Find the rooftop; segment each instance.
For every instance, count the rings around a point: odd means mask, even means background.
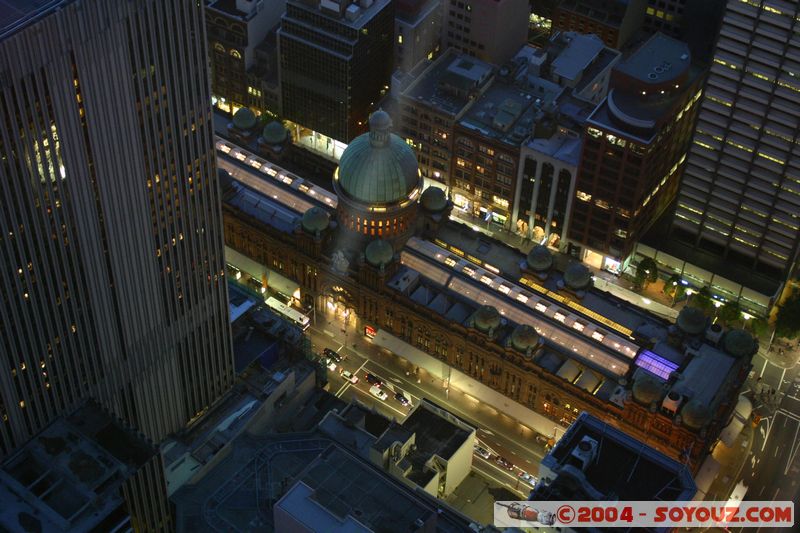
[[[632,54],[617,65],[616,70],[637,80],[642,83],[654,85],[677,80],[686,73],[691,64],[691,55],[688,44],[660,33],[656,33]]]
[[[470,521],[451,511],[441,512],[438,502],[411,489],[392,479],[377,468],[349,453],[339,446],[332,446],[316,459],[296,478],[296,482],[275,506],[312,531],[341,532],[372,531],[404,533],[419,530],[422,524],[428,524],[432,531],[447,532],[462,532],[469,529]]]
[[[475,429],[445,409],[424,398],[404,421],[402,427],[416,435],[415,441],[419,452],[429,457],[436,455],[448,460],[464,443]]]
[[[362,7],[364,2],[349,2],[333,0],[287,0],[287,3],[312,13],[315,17],[321,15],[340,24],[347,26],[353,29],[359,30],[369,22],[375,15],[379,13],[390,4],[391,0],[375,0],[367,7]],[[324,31],[318,26],[317,31]]]
[[[423,102],[432,107],[439,113],[446,113],[456,118],[471,102],[470,92],[481,87],[491,78],[493,71],[492,66],[477,59],[460,55],[456,50],[451,48],[434,61],[403,93],[404,97]]]
[[[629,4],[629,0],[562,0],[557,8],[574,12],[593,19],[613,26],[621,24]]]
[[[566,35],[561,35],[565,38],[565,42],[557,57],[552,61],[552,73],[567,80],[576,80],[593,61],[600,55],[601,51],[605,49],[605,45],[601,39],[593,34],[582,34],[570,32]]]
[[[121,486],[140,467],[152,458],[157,452],[137,436],[121,426],[95,403],[90,402],[68,416],[57,419],[18,451],[6,459],[0,468],[0,501],[5,503],[0,507],[0,529],[12,531],[88,531],[97,526],[122,504]]]
[[[460,127],[478,132],[483,136],[511,146],[518,146],[530,135],[538,113],[546,106],[554,102],[564,90],[556,84],[538,77],[529,78],[524,87],[516,83],[496,80],[474,104],[459,122]]]
[[[668,457],[625,433],[587,413],[582,413],[546,457],[541,460],[540,481],[531,495],[531,500],[645,500],[666,501],[691,500],[696,490],[691,473],[686,466]]]

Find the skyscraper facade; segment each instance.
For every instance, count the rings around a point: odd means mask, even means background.
[[[720,272],[708,262],[713,258],[726,267],[725,276],[750,288],[757,278],[773,279],[773,289],[785,279],[797,257],[800,243],[800,150],[797,145],[800,111],[797,103],[800,91],[800,7],[797,3],[777,0],[728,2],[700,112],[695,135],[678,195],[677,207],[672,226],[672,237],[689,246],[690,252],[709,260],[699,263],[705,268]]]
[[[155,441],[178,429],[220,396],[233,380],[232,357],[225,287],[221,209],[214,155],[202,4],[191,0],[166,0],[29,2],[13,0],[14,10],[4,10],[0,23],[0,287],[0,456],[8,454],[55,418],[89,396]]]
[[[370,111],[388,93],[393,65],[394,49],[394,4],[389,0],[333,1],[323,0],[288,0],[278,37],[279,43],[282,110],[286,119],[345,144],[366,130]]]

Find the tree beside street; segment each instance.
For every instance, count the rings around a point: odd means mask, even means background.
[[[654,282],[658,279],[658,268],[656,263],[652,258],[644,257],[636,264],[636,271],[634,275],[634,284],[637,291],[645,288],[647,284]]]
[[[775,332],[778,337],[789,339],[796,339],[800,333],[800,291],[794,290],[787,300],[779,307],[775,324]]]

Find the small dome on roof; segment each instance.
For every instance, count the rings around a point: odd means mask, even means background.
[[[241,107],[233,116],[233,123],[235,127],[244,130],[248,130],[254,128],[257,123],[257,118],[253,111],[246,107]]]
[[[664,391],[664,387],[660,382],[646,374],[640,374],[635,380],[632,389],[634,398],[639,402],[648,405],[652,403],[661,400]]]
[[[587,266],[578,262],[572,262],[566,269],[563,276],[565,284],[570,288],[574,290],[578,290],[585,289],[591,281],[591,272]]]
[[[474,324],[477,329],[483,332],[488,332],[498,327],[502,321],[499,313],[495,307],[486,305],[479,308],[474,315]]]
[[[707,323],[707,318],[701,309],[695,307],[685,306],[680,312],[676,321],[676,323],[681,330],[690,335],[696,335],[703,332]]]
[[[420,201],[421,204],[424,209],[429,212],[434,213],[444,210],[447,205],[447,198],[445,192],[440,187],[430,186],[422,193]]]
[[[690,400],[684,407],[680,413],[684,424],[688,427],[697,430],[701,429],[705,424],[709,422],[711,418],[711,412],[708,406],[697,400]]]
[[[744,330],[740,329],[736,329],[727,332],[723,339],[723,349],[729,354],[737,358],[753,355],[757,350],[757,343],[751,334]]]
[[[284,142],[288,135],[288,130],[278,121],[272,121],[265,125],[261,136],[264,142],[268,144],[280,144]]]
[[[539,335],[533,327],[529,325],[518,325],[513,331],[511,337],[511,343],[514,348],[520,351],[525,352],[538,346],[540,340]]]
[[[377,239],[370,242],[367,246],[365,252],[366,261],[375,267],[379,268],[388,264],[391,262],[394,256],[394,250],[391,244],[385,240]]]
[[[317,206],[314,206],[305,211],[302,217],[302,226],[304,230],[312,234],[323,231],[328,228],[330,221],[330,216],[328,212],[322,208]]]
[[[527,264],[530,269],[538,272],[542,272],[551,269],[553,262],[553,258],[551,253],[545,245],[540,244],[533,247],[528,254],[526,260]]]
[[[371,131],[378,130],[387,130],[391,128],[393,124],[390,115],[386,112],[380,109],[371,114],[369,118],[369,125]]]

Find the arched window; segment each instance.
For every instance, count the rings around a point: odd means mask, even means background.
[[[214,50],[220,53],[225,53],[225,49],[223,45],[221,43],[218,42],[214,43]]]
[[[230,51],[230,55],[236,59],[241,59],[241,54],[238,50],[232,49]]]

